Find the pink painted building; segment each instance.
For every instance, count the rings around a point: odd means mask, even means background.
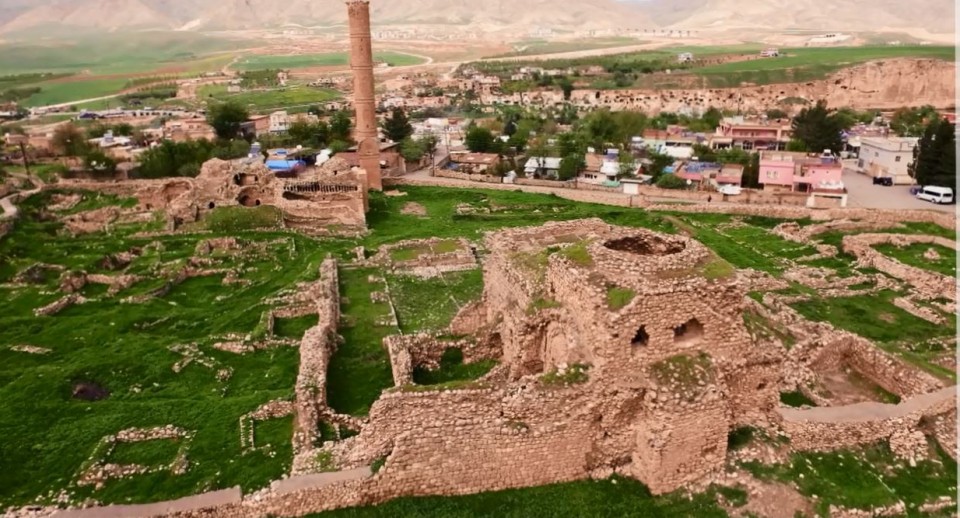
[[[773,152],[761,152],[760,159],[759,181],[763,186],[765,190],[780,190],[806,192],[817,190],[843,190],[842,179],[842,164],[836,157],[826,156],[808,155],[804,153],[771,151]]]
[[[731,148],[757,151],[768,150],[784,150],[790,140],[792,133],[790,120],[746,120],[742,117],[731,117],[723,120],[711,139],[711,148],[716,149],[727,149]]]

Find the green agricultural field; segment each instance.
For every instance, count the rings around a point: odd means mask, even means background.
[[[930,58],[951,61],[955,59],[956,52],[954,47],[938,46],[866,46],[860,47],[814,48],[792,48],[780,49],[781,57],[727,63],[695,69],[692,72],[705,78],[711,87],[736,87],[743,83],[765,84],[804,81],[822,79],[838,69],[872,60],[900,58]]]
[[[41,88],[40,92],[32,96],[22,103],[25,107],[33,107],[65,103],[117,94],[125,87],[127,79],[91,79],[89,80],[50,82],[39,83],[35,85]]]
[[[243,58],[232,67],[242,71],[249,70],[274,69],[290,69],[329,66],[345,66],[349,64],[349,54],[345,52],[330,53],[287,55],[251,55]],[[409,54],[394,52],[378,52],[373,55],[375,60],[385,62],[392,66],[406,66],[420,64],[424,62],[422,58]]]
[[[229,101],[238,103],[256,112],[267,112],[279,109],[287,109],[292,112],[305,111],[309,106],[319,104],[339,98],[341,94],[335,90],[302,86],[292,86],[287,88],[258,91],[248,91],[232,94],[227,92],[226,87],[221,85],[214,85],[201,87],[198,93],[198,97],[206,100]]]
[[[126,74],[147,72],[159,69],[189,68],[189,64],[196,62],[209,64],[208,70],[219,70],[218,62],[224,58],[214,53],[240,50],[248,43],[189,32],[172,32],[153,31],[139,33],[80,35],[58,45],[28,43],[30,40],[0,44],[0,70],[4,74],[14,74],[36,72],[83,72],[97,74]]]

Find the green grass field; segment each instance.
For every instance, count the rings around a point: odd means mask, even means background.
[[[309,106],[340,98],[341,94],[335,90],[302,86],[293,86],[282,89],[258,91],[249,91],[238,93],[228,93],[226,87],[222,85],[202,86],[198,92],[198,98],[205,100],[229,101],[236,102],[248,108],[252,111],[267,112],[288,107],[290,112],[305,111]],[[299,111],[293,107],[300,107]]]
[[[277,215],[268,208],[217,210],[205,222],[190,228],[210,233],[135,238],[136,231],[160,228],[158,224],[121,226],[108,232],[64,238],[57,222],[39,216],[51,193],[36,196],[21,204],[24,214],[11,233],[0,239],[0,283],[38,261],[76,270],[112,274],[99,265],[101,258],[136,246],[146,249],[125,271],[149,277],[111,299],[101,286],[86,286],[82,292],[93,300],[49,317],[35,317],[32,310],[59,298],[57,271],[37,277],[35,284],[19,287],[0,284],[0,394],[0,431],[17,439],[0,443],[0,507],[47,501],[61,489],[68,488],[77,500],[90,497],[105,503],[164,500],[239,484],[248,493],[285,474],[290,465],[292,420],[286,417],[256,424],[256,442],[267,449],[243,453],[239,438],[239,418],[269,400],[292,397],[298,366],[298,349],[286,347],[238,355],[211,348],[218,334],[257,332],[267,299],[301,282],[315,280],[320,262],[329,254],[341,259],[340,284],[342,319],[337,332],[344,338],[331,360],[327,381],[328,401],[335,411],[362,417],[393,382],[384,336],[444,328],[459,308],[480,296],[483,281],[479,269],[428,280],[411,279],[376,268],[353,268],[346,263],[357,245],[372,250],[400,240],[430,237],[480,239],[487,230],[598,216],[610,223],[671,233],[690,232],[732,265],[782,275],[788,261],[809,254],[808,249],[767,232],[778,220],[707,214],[653,213],[637,209],[572,202],[555,196],[508,191],[468,190],[403,186],[404,197],[371,194],[367,235],[354,239],[315,239],[275,229]],[[338,511],[320,516],[548,517],[607,516],[726,516],[711,493],[654,497],[636,481],[615,478],[452,498],[405,498],[374,507]],[[892,465],[881,448],[852,460],[852,452],[795,457],[793,464],[751,468],[761,476],[796,482],[804,494],[818,494],[823,502],[865,507],[900,497],[910,505],[943,494],[944,486],[956,487],[955,465],[923,463],[912,469]],[[866,297],[821,300],[811,289],[792,288],[814,299],[794,306],[809,318],[828,321],[882,343],[883,347],[921,365],[930,358],[920,352],[905,352],[904,343],[953,334],[956,325],[934,326],[891,305],[892,291]],[[160,426],[170,423],[196,434],[184,443],[157,441],[120,446],[104,460],[164,466],[182,445],[191,465],[183,476],[164,472],[108,482],[101,490],[71,485],[101,438],[126,428]],[[224,286],[222,276],[197,277],[184,282],[164,296],[141,303],[120,303],[122,297],[147,293],[167,283],[157,272],[176,271],[192,256],[199,240],[234,235],[250,246],[265,245],[262,255],[225,258],[226,266],[240,270],[249,284]],[[493,361],[467,365],[452,351],[435,371],[414,373],[422,384],[458,384],[478,377],[494,367]],[[217,381],[216,370],[195,361],[176,374],[172,365],[184,356],[169,347],[192,343],[218,367],[233,369],[229,380]],[[276,320],[275,335],[295,339],[317,321],[312,316]],[[112,205],[131,206],[133,200],[87,194],[71,213]],[[77,382],[95,383],[109,391],[107,398],[93,402],[74,398],[73,389]],[[388,287],[396,304],[398,326],[390,319],[391,305],[373,300]],[[50,348],[50,355],[33,355],[9,349],[23,344]],[[751,331],[781,336],[783,330],[752,320]],[[423,205],[429,217],[402,214],[409,201]],[[857,271],[852,259],[842,255],[834,260],[839,267]],[[464,204],[478,209],[471,214],[458,211]],[[929,228],[912,225],[907,231],[932,232]],[[874,473],[884,473],[885,491]]]
[[[841,68],[873,60],[901,58],[930,58],[951,61],[955,59],[956,52],[954,47],[938,46],[866,46],[860,47],[810,48],[792,48],[780,49],[781,57],[727,63],[695,69],[692,72],[705,78],[711,87],[735,87],[746,82],[760,84],[807,81],[824,78],[831,73]]]
[[[127,83],[127,79],[93,79],[80,81],[37,83],[42,91],[32,96],[22,104],[26,107],[33,107],[65,103],[81,100],[113,95],[121,91]]]
[[[943,246],[930,244],[915,244],[903,247],[890,244],[874,246],[876,250],[905,264],[919,268],[928,270],[952,277],[956,277],[956,251]],[[930,260],[924,257],[924,253],[930,249],[935,250],[940,257],[936,260]]]
[[[297,55],[251,55],[243,58],[232,67],[242,71],[249,70],[276,69],[290,69],[327,66],[345,66],[349,64],[349,55],[345,52],[337,52],[335,53],[303,54]],[[406,66],[419,64],[425,62],[422,58],[408,54],[396,52],[376,52],[373,59],[385,62],[392,66]]]

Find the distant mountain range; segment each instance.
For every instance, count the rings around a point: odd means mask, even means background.
[[[952,33],[954,29],[954,0],[924,0],[920,3],[899,0],[767,0],[746,2],[742,0],[371,0],[373,25],[453,25],[491,31],[518,31],[519,37],[537,28],[572,30],[622,28],[742,29],[905,32],[919,28],[934,33]],[[74,30],[115,31],[152,29],[206,31],[264,29],[301,26],[310,27],[338,25],[346,22],[346,9],[342,0],[131,0],[0,0],[0,33],[28,33],[42,29],[45,35]]]

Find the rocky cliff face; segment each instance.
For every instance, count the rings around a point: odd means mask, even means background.
[[[614,109],[626,109],[641,110],[647,113],[704,111],[711,106],[727,110],[762,111],[775,107],[798,110],[805,105],[824,98],[831,107],[850,107],[856,109],[894,109],[903,106],[920,106],[929,104],[939,108],[953,107],[955,103],[955,63],[940,60],[920,59],[898,59],[866,63],[842,70],[824,80],[802,83],[780,84],[724,89],[612,90],[576,90],[571,99],[587,106],[605,106]],[[554,91],[531,95],[534,101],[549,103],[559,101]]]

